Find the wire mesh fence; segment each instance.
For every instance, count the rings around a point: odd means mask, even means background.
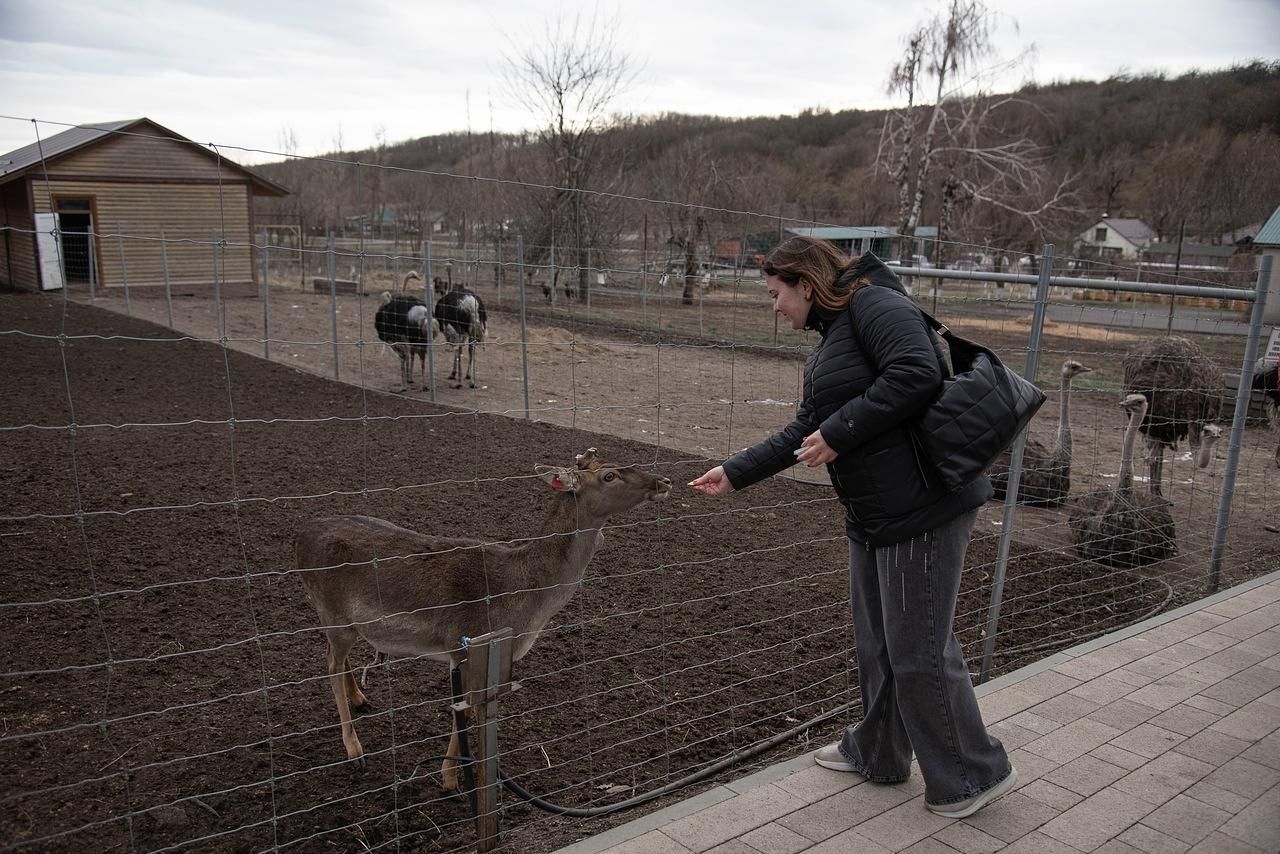
[[[0,341],[9,368],[1,426],[11,498],[0,525],[10,555],[9,595],[1,602],[6,672],[0,674],[0,753],[16,781],[3,796],[4,847],[14,849],[468,850],[475,843],[467,805],[441,789],[453,690],[441,658],[462,655],[463,639],[427,655],[410,640],[413,628],[466,607],[481,615],[470,635],[498,628],[511,613],[504,599],[539,602],[547,621],[516,669],[523,688],[502,702],[501,761],[511,776],[547,800],[584,809],[606,807],[740,755],[749,766],[805,750],[806,734],[754,757],[752,751],[816,718],[815,738],[858,717],[843,511],[820,472],[796,471],[715,502],[681,485],[789,421],[803,392],[803,366],[815,333],[780,328],[765,293],[754,246],[822,225],[699,207],[702,237],[680,231],[688,201],[610,197],[613,227],[605,239],[567,246],[507,227],[501,192],[477,201],[469,222],[487,224],[413,243],[316,234],[284,245],[267,229],[238,236],[215,219],[207,238],[98,221],[84,248],[95,261],[81,279],[44,298],[7,295]],[[1050,401],[1032,423],[1018,470],[1020,503],[986,505],[980,512],[957,608],[956,629],[976,679],[990,677],[1202,596],[1216,587],[1280,568],[1269,498],[1280,475],[1260,398],[1239,393],[1265,343],[1254,268],[1134,280],[1129,269],[955,242],[934,245],[925,261],[948,268],[897,265],[918,304],[1017,367],[1032,366]],[[317,520],[359,514],[421,533],[380,541],[375,564],[415,561],[429,595],[326,621],[305,598],[294,534]],[[668,500],[616,512],[600,525],[604,540],[565,576],[504,575],[513,555],[595,546],[594,528],[547,526],[548,508],[558,506],[539,464],[575,471],[575,456],[597,447],[602,458],[667,478],[675,485]],[[386,293],[411,293],[431,308],[450,290],[473,292],[488,313],[472,384],[447,378],[454,345],[434,326],[429,366],[402,394],[400,363],[375,332],[374,319]],[[388,658],[361,643],[352,650],[352,682],[369,702],[355,719],[366,766],[350,762],[325,661],[324,628],[360,625],[383,630]],[[610,820],[562,820],[510,798],[503,799],[504,847],[547,852]],[[1100,531],[1088,515],[1121,518],[1101,502],[1136,504],[1138,529]],[[1127,424],[1172,423],[1169,442],[1126,441]],[[513,212],[518,198],[552,196],[553,188],[503,185]],[[372,571],[363,554],[331,552],[332,565]],[[1205,360],[1211,388],[1185,380],[1191,359]],[[1187,340],[1185,352],[1143,351],[1149,341]],[[1149,401],[1142,417],[1120,405],[1137,391]],[[427,187],[475,179],[421,174]],[[33,238],[39,229],[8,225],[11,238]]]

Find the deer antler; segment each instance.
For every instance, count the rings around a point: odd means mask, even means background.
[[[582,454],[576,455],[575,460],[578,469],[595,471],[599,469],[601,465],[601,461],[596,456],[596,448],[590,448]]]

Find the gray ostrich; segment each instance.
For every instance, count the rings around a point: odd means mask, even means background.
[[[1264,405],[1272,433],[1278,439],[1274,458],[1275,464],[1280,469],[1280,359],[1263,357],[1256,361],[1251,383],[1251,389],[1263,391],[1264,397]]]
[[[1018,496],[1018,503],[1036,506],[1055,506],[1064,502],[1069,492],[1072,451],[1072,441],[1069,410],[1071,382],[1074,377],[1093,370],[1074,360],[1067,360],[1062,363],[1057,436],[1052,451],[1038,440],[1028,436],[1024,447],[1023,464]],[[1011,450],[1005,449],[988,472],[995,491],[994,498],[1000,500],[1005,499],[1011,460]]]
[[[1174,336],[1142,340],[1123,359],[1123,381],[1126,394],[1142,394],[1148,401],[1147,416],[1139,428],[1145,437],[1146,457],[1149,469],[1149,489],[1153,494],[1162,495],[1162,469],[1165,448],[1175,449],[1181,439],[1188,438],[1192,449],[1199,449],[1202,425],[1216,420],[1221,410],[1224,381],[1220,369],[1205,356],[1198,345],[1186,338]]]
[[[1129,394],[1121,403],[1129,418],[1124,437],[1117,488],[1098,490],[1082,496],[1073,506],[1070,522],[1077,553],[1083,558],[1113,567],[1129,568],[1147,565],[1172,557],[1176,552],[1175,529],[1168,501],[1161,496],[1133,489],[1132,478],[1134,445],[1148,406],[1146,398],[1140,394]]]

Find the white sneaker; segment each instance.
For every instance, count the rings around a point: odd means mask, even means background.
[[[927,809],[944,818],[958,819],[970,816],[988,804],[1012,790],[1017,781],[1017,775],[1016,768],[1011,767],[1009,774],[1003,779],[986,790],[970,798],[953,803],[936,805],[925,802]]]
[[[833,744],[818,750],[814,754],[815,762],[822,767],[837,771],[846,772],[860,773],[858,769],[840,752],[838,744]]]

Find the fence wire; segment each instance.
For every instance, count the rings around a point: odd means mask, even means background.
[[[535,183],[487,182],[461,227],[417,241],[310,233],[282,246],[280,230],[229,227],[228,165],[216,147],[215,221],[147,230],[126,220],[98,223],[83,237],[93,260],[84,278],[41,298],[7,295],[0,344],[10,366],[0,431],[11,498],[0,518],[11,569],[0,616],[5,632],[0,753],[14,782],[0,800],[4,849],[466,850],[474,843],[470,811],[440,788],[452,696],[441,656],[463,650],[398,648],[385,660],[358,644],[350,666],[372,705],[356,718],[368,770],[348,763],[324,659],[324,629],[425,626],[467,606],[485,615],[471,634],[497,629],[505,598],[558,602],[516,674],[523,688],[503,700],[500,724],[503,769],[546,799],[584,808],[618,801],[684,777],[857,698],[842,511],[822,474],[801,469],[715,502],[680,485],[787,423],[803,393],[803,362],[816,337],[778,326],[761,282],[755,247],[826,224],[710,205],[611,194],[609,236],[571,245],[507,230],[529,198],[550,200],[559,190]],[[997,675],[1198,598],[1210,589],[1280,569],[1280,547],[1267,503],[1280,477],[1260,395],[1249,398],[1238,435],[1229,430],[1260,327],[1249,318],[1258,274],[1253,268],[1180,271],[943,241],[924,260],[948,266],[932,275],[898,264],[912,298],[959,333],[987,344],[1018,369],[1032,359],[1049,401],[1030,427],[1020,492],[1025,501],[1070,436],[1066,500],[981,508],[959,598],[955,627],[974,675]],[[571,533],[540,528],[549,496],[535,465],[569,466],[587,448],[674,481],[670,500],[619,514],[601,525],[604,541],[581,579],[506,578],[497,561],[522,549],[549,547]],[[375,582],[379,607],[327,627],[304,597],[293,534],[311,520],[357,513],[421,531],[420,545],[332,563],[352,574],[415,560],[438,593],[427,607],[406,607]],[[481,298],[489,316],[473,386],[447,381],[452,344],[433,340],[430,376],[399,393],[400,363],[373,328],[384,293],[414,293],[427,305],[460,288]],[[1123,467],[1126,392],[1213,400],[1202,456],[1183,438],[1148,455],[1141,440]],[[1116,495],[1127,469],[1137,503],[1163,508],[1165,537],[1152,551],[1150,530],[1104,540],[1082,521],[1093,500]],[[505,850],[550,851],[584,831],[505,798]],[[1135,369],[1143,347],[1174,334],[1211,367],[1215,388],[1168,383],[1190,357],[1157,354]],[[1096,288],[1049,284],[1038,309],[1034,278],[1049,257],[1052,278],[1097,278]],[[47,203],[79,185],[48,168],[32,184]],[[479,185],[480,177],[397,171],[430,187]],[[481,575],[480,593],[450,593],[447,565]],[[690,206],[704,219],[702,237],[679,230]],[[1212,580],[1216,535],[1227,538],[1221,579]],[[36,241],[35,225],[8,224],[10,239]],[[354,180],[379,167],[330,161]],[[808,748],[799,741],[753,761],[773,761]],[[1234,499],[1225,529],[1218,518],[1227,482]]]

